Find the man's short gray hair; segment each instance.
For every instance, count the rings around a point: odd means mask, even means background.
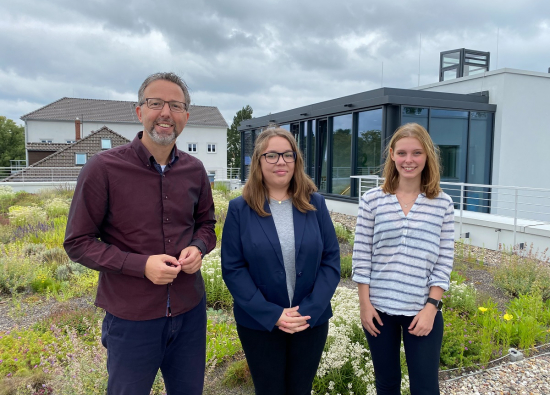
[[[179,76],[174,73],[170,72],[161,72],[150,75],[146,78],[139,89],[138,94],[138,105],[142,106],[145,102],[144,92],[147,86],[151,83],[157,80],[164,80],[172,82],[178,85],[182,89],[185,98],[186,110],[189,111],[190,101],[190,96],[187,85]]]

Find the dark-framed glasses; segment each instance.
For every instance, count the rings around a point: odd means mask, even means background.
[[[165,103],[168,103],[170,111],[175,112],[185,112],[187,108],[186,103],[178,101],[171,101],[167,102],[161,99],[157,98],[145,98],[145,102],[148,108],[155,110],[163,110]]]
[[[270,152],[260,155],[265,157],[266,162],[272,164],[276,164],[281,156],[283,157],[284,162],[289,163],[295,162],[296,158],[296,152],[292,151],[282,152],[284,153]]]

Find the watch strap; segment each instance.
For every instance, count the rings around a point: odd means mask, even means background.
[[[442,301],[441,300],[437,300],[433,298],[429,297],[428,296],[426,303],[428,303],[432,304],[439,310],[441,310],[443,305]]]

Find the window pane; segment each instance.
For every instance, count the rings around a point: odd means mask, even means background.
[[[244,173],[245,179],[248,179],[250,169],[251,159],[253,151],[254,140],[253,131],[244,131],[244,147],[243,151],[244,165]]]
[[[333,136],[332,152],[333,156],[332,173],[332,193],[350,197],[351,187],[351,140],[352,118],[352,114],[347,114],[333,118]]]
[[[290,131],[290,125],[288,124],[283,124],[285,125],[280,125],[279,127],[288,131]]]
[[[458,65],[460,60],[460,52],[452,52],[454,53],[450,53],[443,55],[443,63],[442,68],[448,67],[449,66]]]
[[[443,73],[443,81],[447,81],[448,80],[457,78],[458,66],[457,68],[449,70],[445,70]]]
[[[327,160],[328,156],[327,133],[327,120],[319,120],[318,123],[318,137],[317,135],[318,142],[317,147],[317,152],[319,164],[317,171],[318,180],[319,184],[318,187],[320,192],[328,192],[327,187]]]
[[[85,153],[76,153],[75,156],[75,164],[78,165],[84,165],[86,162],[87,158],[87,154]]]
[[[426,129],[428,129],[428,108],[410,107],[402,107],[401,124],[402,125],[413,122],[414,123],[418,123]]]
[[[301,124],[301,128],[303,131],[302,151],[302,155],[304,164],[304,170],[307,175],[308,171],[307,153],[308,141],[308,122],[306,121],[302,121]]]
[[[467,141],[468,119],[468,112],[464,111],[442,110],[433,109],[431,113],[430,134],[434,143],[439,146],[442,166],[442,181],[461,182],[465,182],[466,178],[465,172],[466,164]]]
[[[380,175],[381,171],[381,140],[382,118],[382,109],[378,109],[369,111],[358,113],[358,128],[357,151],[357,175]],[[356,195],[359,193],[356,189]],[[357,190],[360,185],[357,185]]]
[[[110,149],[111,147],[111,140],[109,139],[101,139],[101,148],[104,149]]]
[[[493,114],[484,112],[471,112],[470,117],[470,129],[468,145],[468,169],[466,179],[466,183],[483,184],[489,184],[490,178],[490,174],[492,129]],[[475,188],[469,187],[466,197],[467,210],[489,213],[490,197],[489,188]]]
[[[316,144],[317,126],[316,120],[312,120],[311,129],[312,133],[311,144],[311,152],[310,167],[309,174],[314,181],[316,179],[315,168],[316,148]]]

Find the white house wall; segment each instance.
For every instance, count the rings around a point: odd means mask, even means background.
[[[226,179],[227,157],[227,129],[216,127],[200,127],[187,124],[182,133],[178,138],[176,143],[179,149],[196,157],[202,161],[208,173],[216,173],[216,179]],[[197,144],[197,153],[188,152],[188,143]],[[207,153],[207,144],[216,144],[216,153]]]
[[[187,153],[187,142],[197,143],[197,153],[189,153],[195,156],[203,162],[206,168],[209,173],[216,173],[216,179],[226,179],[227,155],[227,129],[220,127],[207,127],[190,125],[188,124],[177,140],[177,147]],[[44,140],[50,140],[54,143],[66,143],[67,140],[75,140],[75,125],[73,122],[55,121],[37,121],[29,120],[26,122],[27,134],[27,142],[40,142]],[[143,129],[141,124],[131,123],[116,123],[88,122],[84,121],[84,134],[80,137],[84,137],[104,126],[132,141],[137,133]],[[207,153],[207,146],[210,142],[216,144],[216,153]]]
[[[40,142],[44,140],[52,140],[52,143],[65,143],[69,140],[74,141],[76,137],[74,122],[60,121],[32,120],[26,120],[27,130],[27,142]],[[84,119],[83,127],[81,124],[81,138],[85,137],[92,132],[100,129],[105,126],[130,140],[134,138],[138,131],[142,130],[140,124],[128,123],[86,122]]]

